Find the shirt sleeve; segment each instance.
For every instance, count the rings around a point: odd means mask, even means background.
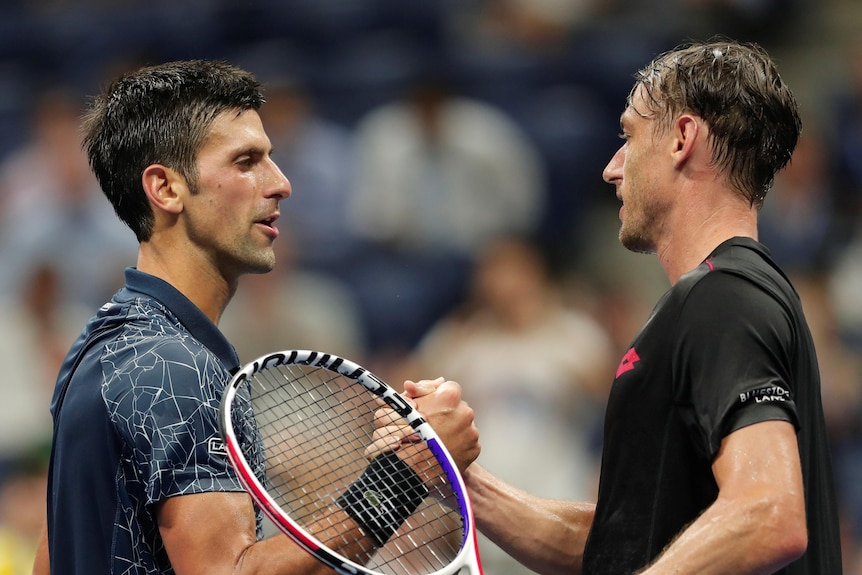
[[[725,436],[745,426],[768,420],[787,420],[798,428],[792,378],[790,372],[793,329],[785,307],[769,292],[744,277],[731,273],[716,271],[707,274],[692,288],[682,308],[674,357],[674,378],[677,400],[698,449],[711,459],[716,455]]]
[[[221,392],[229,376],[215,357],[196,342],[169,338],[142,352],[139,347],[134,360],[122,363],[122,368],[115,372],[105,391],[107,403],[118,430],[125,440],[150,504],[177,495],[217,491],[241,491],[242,487],[228,460],[219,434],[218,411]]]

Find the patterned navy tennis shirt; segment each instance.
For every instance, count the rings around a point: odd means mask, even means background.
[[[93,317],[69,352],[59,374],[51,409],[55,424],[48,493],[48,528],[52,575],[133,574],[173,573],[158,529],[154,504],[171,497],[213,491],[239,491],[243,489],[228,461],[219,435],[218,410],[220,399],[231,372],[239,363],[236,352],[215,325],[179,291],[160,279],[130,268],[126,270],[126,285]],[[258,513],[258,536],[261,532],[261,519]]]

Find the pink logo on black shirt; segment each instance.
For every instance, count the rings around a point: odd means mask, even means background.
[[[619,378],[623,374],[633,369],[636,362],[641,360],[634,347],[633,347],[628,350],[618,366],[616,373],[616,377]]]

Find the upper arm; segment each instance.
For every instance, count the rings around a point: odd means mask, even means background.
[[[806,537],[805,507],[801,466],[795,428],[787,421],[775,420],[757,423],[740,429],[726,436],[713,463],[713,471],[719,490],[718,500],[748,515],[767,531],[774,529],[785,537],[784,544],[794,546],[802,543]]]
[[[732,573],[757,575],[775,572],[798,558],[806,551],[807,538],[801,469],[794,427],[787,421],[771,420],[740,428],[725,437],[713,464],[713,472],[719,488],[718,498],[682,532],[642,574],[679,572],[709,574]]]
[[[802,473],[795,427],[789,421],[776,420],[757,423],[741,428],[725,437],[713,464],[713,472],[720,491],[726,494],[740,495],[754,488],[798,495],[802,500]]]
[[[744,497],[753,491],[769,493],[796,501],[801,505],[803,500],[801,467],[795,428],[790,422],[779,420],[762,422],[744,427],[726,436],[713,463],[713,470],[720,493],[724,496]]]
[[[255,516],[250,497],[245,492],[210,492],[171,497],[157,504],[156,511],[159,530],[172,565],[177,575],[232,573],[246,549],[256,542]]]

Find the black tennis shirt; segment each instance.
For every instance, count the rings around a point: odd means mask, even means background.
[[[839,575],[841,571],[838,519],[829,452],[820,395],[820,380],[814,346],[797,294],[761,244],[749,238],[735,238],[722,243],[699,267],[684,276],[663,296],[620,363],[609,397],[605,420],[603,458],[595,519],[585,548],[584,575],[628,575],[649,564],[692,521],[717,498],[718,489],[710,467],[724,437],[741,427],[768,420],[787,420],[796,426],[804,481],[809,541],[808,549],[803,557],[778,573],[785,575]]]

